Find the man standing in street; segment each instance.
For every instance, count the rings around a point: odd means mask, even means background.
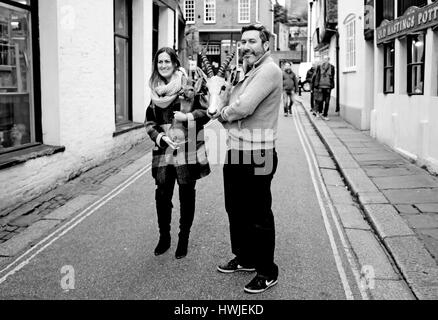
[[[331,96],[331,92],[335,85],[335,67],[329,63],[330,59],[326,57],[323,62],[317,67],[315,77],[315,88],[320,89],[322,93],[322,100],[318,104],[318,112],[319,116],[322,112],[322,118],[327,121],[329,120],[328,115],[329,107]]]
[[[287,61],[284,66],[283,77],[283,85],[284,93],[283,97],[284,109],[284,115],[286,118],[289,114],[292,115],[292,107],[294,103],[295,95],[298,91],[299,87],[297,76],[295,74],[292,69],[292,65]]]
[[[275,240],[275,224],[272,209],[271,183],[277,168],[278,160],[275,143],[276,143],[279,112],[281,107],[282,83],[282,71],[275,63],[270,54],[270,33],[261,23],[243,27],[241,41],[245,75],[231,91],[229,105],[220,111],[219,119],[227,130],[227,158],[223,169],[226,210],[229,218],[231,248],[235,258],[217,268],[219,272],[227,274],[244,271],[257,273],[254,279],[244,287],[244,291],[251,294],[262,293],[278,283],[278,267],[274,262]]]

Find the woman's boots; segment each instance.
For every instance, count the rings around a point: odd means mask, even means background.
[[[166,236],[164,235],[160,235],[159,243],[158,244],[154,252],[155,256],[158,256],[164,254],[170,248],[171,240],[170,235]]]
[[[188,250],[188,246],[191,227],[193,223],[195,211],[195,202],[196,197],[195,184],[179,185],[180,211],[180,228],[178,245],[174,256],[178,259],[186,257]],[[158,256],[164,254],[170,247],[171,242],[170,229],[172,206],[171,200],[173,195],[173,190],[162,188],[159,187],[156,192],[156,202],[157,206],[158,222],[160,233],[160,237],[159,242],[155,250],[155,255]]]
[[[194,184],[187,185],[179,185],[180,207],[180,226],[179,239],[177,249],[175,255],[176,258],[179,259],[185,258],[187,254],[190,231],[193,223],[195,211],[195,205],[196,193]]]
[[[189,238],[187,237],[181,238],[180,236],[178,243],[177,249],[175,255],[176,259],[181,259],[187,256]]]
[[[156,205],[158,220],[158,224],[159,228],[160,236],[159,242],[154,252],[156,256],[162,255],[170,248],[171,240],[170,232],[171,216],[173,205],[172,206],[173,186],[171,188],[163,186],[159,186],[156,191]]]

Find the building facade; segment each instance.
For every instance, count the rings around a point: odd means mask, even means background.
[[[314,0],[309,2],[309,21],[310,47],[309,49],[311,62],[318,61],[326,57],[329,57],[331,62],[336,61],[336,38],[338,22],[338,0]]]
[[[339,96],[340,114],[345,120],[361,130],[369,130],[371,113],[374,106],[374,44],[372,35],[366,36],[365,31],[370,29],[372,23],[371,16],[364,14],[368,8],[365,1],[338,0],[338,11],[339,23],[338,27],[339,37],[339,60],[340,92]]]
[[[184,12],[187,25],[186,30],[186,42],[184,46],[180,51],[180,55],[185,62],[190,59],[197,60],[200,67],[201,61],[197,54],[202,48],[206,48],[206,54],[212,64],[213,69],[217,70],[230,52],[234,50],[240,51],[241,30],[243,26],[253,23],[260,23],[264,25],[273,33],[273,14],[271,2],[266,0],[181,0],[180,2]],[[238,54],[236,58],[236,64],[238,61]],[[272,50],[275,47],[273,41]]]
[[[307,53],[308,47],[307,49],[308,33],[308,25],[307,21],[297,21],[291,23],[289,30],[289,48],[291,51],[298,52],[300,57],[300,63],[307,61]]]
[[[112,157],[127,151],[134,145],[147,138],[142,126],[146,107],[150,97],[147,84],[151,73],[154,50],[159,46],[178,47],[180,26],[185,26],[178,1],[108,0],[79,1],[59,0],[26,0],[22,1],[0,1],[0,211],[18,202],[29,200]]]
[[[370,130],[372,136],[401,154],[434,172],[438,172],[438,10],[438,0],[369,0],[355,1],[339,0],[338,12],[339,50],[340,67],[339,98],[341,116],[357,128],[363,130]],[[314,28],[318,29],[318,12],[313,12],[312,18],[316,19]],[[318,1],[313,1],[313,11],[318,5]],[[313,48],[317,47],[317,40],[313,39]],[[318,30],[312,34],[318,38]]]
[[[375,38],[375,62],[374,66],[375,80],[375,95],[374,108],[371,119],[371,132],[374,137],[395,149],[402,154],[435,172],[438,172],[438,0],[382,0],[375,2],[375,19],[376,23]]]

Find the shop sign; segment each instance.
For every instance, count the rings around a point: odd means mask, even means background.
[[[377,30],[377,44],[381,44],[389,40],[411,33],[431,27],[438,26],[438,2],[437,2],[421,8],[415,7],[410,7],[403,16],[391,21],[385,20]]]

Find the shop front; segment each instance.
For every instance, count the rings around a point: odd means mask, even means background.
[[[393,8],[393,13],[397,9],[398,17],[394,19],[383,19],[375,31],[376,48],[375,73],[376,92],[372,123],[372,134],[404,155],[427,166],[433,171],[438,171],[438,97],[438,1],[413,1],[416,5],[407,7],[412,1],[397,1],[398,6]],[[376,14],[377,20],[384,15],[379,10]],[[386,6],[386,17],[390,10]]]
[[[36,36],[32,26],[32,21],[36,20],[35,11],[35,1],[25,1],[12,1],[11,4],[0,3],[0,119],[0,154],[28,146],[37,143],[40,139],[40,129],[36,127],[35,115],[39,113],[33,85],[36,80],[33,61],[36,54],[32,40]]]

